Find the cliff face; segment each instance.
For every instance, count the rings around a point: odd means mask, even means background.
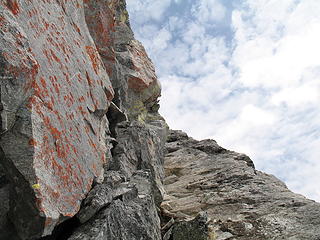
[[[248,156],[227,150],[221,147],[213,140],[196,141],[180,131],[170,131],[166,145],[167,153],[165,157],[165,177],[166,195],[162,204],[163,215],[169,219],[173,218],[177,220],[187,220],[195,216],[202,211],[206,211],[208,218],[208,231],[218,239],[260,240],[279,239],[320,239],[320,204],[307,199],[301,195],[292,193],[282,182],[273,176],[256,170],[252,161]],[[173,230],[174,236],[179,228],[174,225]],[[192,238],[177,238],[172,239],[194,239]]]
[[[158,113],[158,99],[161,89],[152,63],[141,44],[134,38],[124,0],[0,0],[0,74],[1,128],[0,144],[1,148],[0,183],[0,240],[14,239],[163,239],[320,239],[320,205],[291,192],[279,180],[255,170],[252,161],[246,156],[223,149],[212,140],[196,141],[177,131],[169,131],[164,119]]]

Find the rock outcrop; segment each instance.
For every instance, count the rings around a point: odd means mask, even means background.
[[[125,240],[174,240],[187,239],[198,240],[250,239],[254,240],[275,239],[320,239],[319,204],[291,192],[275,177],[256,171],[250,157],[223,149],[212,140],[196,141],[179,131],[169,131],[165,121],[158,112],[161,89],[152,63],[141,44],[134,38],[124,0],[0,0],[0,159],[0,240],[60,240],[67,239],[100,240],[104,239]]]
[[[163,214],[168,220],[172,218],[177,222],[182,221],[187,221],[197,216],[198,212],[205,211],[208,216],[208,236],[210,233],[213,239],[222,240],[227,239],[250,240],[292,239],[301,240],[315,240],[320,239],[320,204],[307,199],[301,195],[292,193],[282,182],[273,176],[261,172],[255,169],[252,161],[248,156],[227,150],[221,147],[213,140],[196,141],[180,131],[170,131],[166,145],[167,153],[165,157],[165,177],[164,181],[166,194],[161,206]],[[173,239],[182,239],[173,234]],[[177,228],[173,224],[173,229]],[[194,239],[185,237],[184,239]]]
[[[87,27],[81,1],[50,0],[46,1],[8,0],[0,3],[1,28],[0,42],[1,50],[1,121],[2,125],[0,145],[3,151],[1,159],[7,177],[14,186],[10,194],[10,218],[22,238],[33,238],[50,234],[56,225],[79,211],[81,202],[89,191],[94,180],[99,181],[103,173],[103,167],[106,162],[106,149],[105,136],[108,127],[106,113],[114,94],[110,80]]]

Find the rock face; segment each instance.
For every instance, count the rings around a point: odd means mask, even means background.
[[[196,141],[180,131],[171,131],[166,144],[167,153],[165,159],[165,185],[166,195],[162,204],[163,214],[169,218],[173,218],[177,221],[190,219],[196,216],[200,211],[206,211],[208,215],[208,226],[212,239],[266,240],[277,239],[315,240],[320,239],[320,204],[305,198],[288,190],[284,183],[272,176],[256,170],[250,158],[245,155],[229,151],[217,145],[216,141],[210,140]],[[181,239],[174,236],[173,239]]]
[[[1,117],[2,129],[0,144],[4,153],[1,157],[7,176],[14,185],[11,192],[10,218],[22,238],[32,238],[50,234],[55,226],[65,218],[75,215],[79,210],[81,202],[91,188],[93,180],[101,178],[106,157],[105,135],[108,128],[106,114],[114,93],[107,73],[86,25],[82,1],[70,1],[50,0],[46,1],[30,0],[8,0],[0,3],[1,28],[0,42],[1,50]]]
[[[169,240],[278,239],[320,239],[319,204],[291,192],[276,178],[255,170],[253,162],[247,156],[226,150],[212,140],[196,141],[179,131],[169,131],[165,121],[158,113],[161,89],[152,63],[141,44],[134,38],[124,0],[0,0],[0,202],[0,240],[61,240],[66,239],[101,240],[105,239],[124,240]]]
[[[113,100],[120,109],[121,109],[128,115],[129,119],[135,119],[146,120],[152,118],[149,113],[156,113],[159,107],[157,99],[160,95],[161,88],[156,76],[154,67],[151,61],[148,57],[144,48],[139,41],[134,39],[134,35],[130,27],[129,18],[124,0],[103,0],[95,1],[85,1],[85,11],[86,19],[91,35],[94,40],[101,57],[111,80],[115,93],[115,97]]]

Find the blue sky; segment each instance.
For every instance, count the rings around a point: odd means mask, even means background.
[[[315,200],[320,201],[320,112],[319,108],[320,96],[320,0],[314,0],[197,0],[127,0],[128,9],[136,38],[143,43],[156,66],[157,74],[162,84],[161,112],[172,129],[182,129],[195,139],[213,138],[222,146],[232,150],[245,153],[253,159],[258,169],[275,175],[286,183],[290,189]]]

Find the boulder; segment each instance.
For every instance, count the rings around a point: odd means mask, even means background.
[[[106,150],[105,135],[108,128],[106,114],[114,93],[109,78],[86,24],[82,1],[49,0],[45,1],[31,0],[8,0],[0,4],[1,22],[0,26],[1,98],[1,134],[0,145],[3,152],[1,160],[7,176],[13,185],[10,200],[10,218],[22,239],[34,238],[50,234],[55,226],[79,211],[81,202],[89,191],[94,180],[103,177],[103,167],[106,162]]]

